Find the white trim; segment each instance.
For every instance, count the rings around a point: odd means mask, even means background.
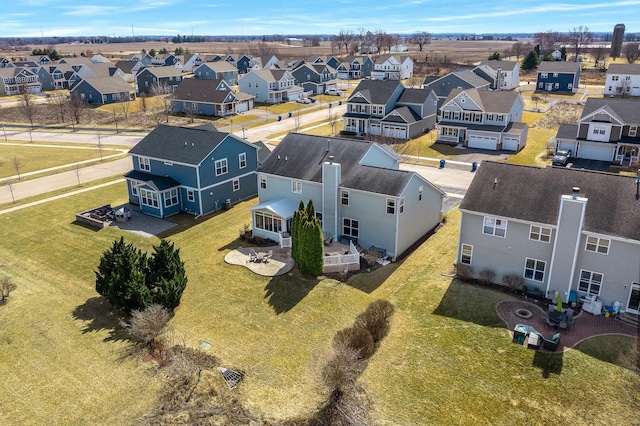
[[[215,175],[216,177],[224,175],[229,173],[229,165],[227,157],[226,157],[218,159],[212,158],[214,161],[214,167]],[[219,174],[218,169],[220,169],[220,173]],[[219,165],[220,162],[220,167]]]
[[[608,255],[611,247],[611,240],[607,238],[597,237],[598,236],[586,235],[585,241],[584,250],[588,252],[605,255]],[[594,250],[591,250],[587,247],[590,245],[589,238],[593,238],[597,240],[595,243],[590,244],[595,246]],[[598,249],[602,247],[606,247],[606,252],[602,252]],[[606,245],[600,243],[603,239],[608,242]]]
[[[547,261],[542,260],[529,257],[525,257],[525,262],[524,266],[523,275],[522,275],[524,279],[541,283],[545,283],[545,277],[547,273]],[[542,278],[543,279],[539,280],[535,278],[536,272],[539,272],[538,265],[539,263],[543,264],[542,274]],[[534,263],[533,268],[527,268],[527,261],[533,261]],[[526,276],[528,269],[532,271],[532,275],[531,278]]]
[[[472,265],[473,251],[473,245],[464,243],[461,243],[459,249],[459,264]],[[462,258],[464,249],[465,246],[470,247],[471,251],[469,257],[469,263],[466,263],[462,262]]]
[[[255,171],[251,171],[244,174],[237,176],[231,177],[223,181],[218,182],[214,184],[201,188],[199,188],[203,191],[228,183],[235,179],[239,179],[255,174]]]

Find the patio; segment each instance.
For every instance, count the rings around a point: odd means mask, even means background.
[[[224,259],[226,263],[243,266],[255,273],[264,276],[276,276],[283,275],[291,271],[295,263],[290,255],[290,248],[280,248],[276,245],[271,247],[241,247],[226,254]],[[261,259],[270,249],[273,253],[272,257],[266,262],[250,261],[250,250],[256,250]]]
[[[596,316],[581,310],[574,317],[575,321],[568,330],[561,330],[561,338],[557,352],[564,351],[573,348],[579,343],[594,336],[612,334],[623,335],[638,338],[638,328],[616,320],[612,317]],[[512,337],[514,327],[518,324],[526,324],[532,326],[546,337],[557,332],[556,328],[548,326],[546,322],[547,312],[534,303],[517,300],[505,300],[496,305],[497,314],[505,323]],[[522,309],[532,312],[531,318],[525,319],[515,313]],[[542,347],[539,351],[548,352]]]

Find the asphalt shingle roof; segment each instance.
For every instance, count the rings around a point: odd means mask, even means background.
[[[214,79],[187,78],[182,80],[173,94],[173,99],[181,101],[188,101],[219,104],[223,103],[230,93],[229,91],[225,91],[217,90],[218,85],[222,82],[222,78]]]
[[[640,75],[640,64],[610,64],[607,70],[607,74],[611,74],[634,75]]]
[[[488,91],[473,89],[453,89],[446,100],[445,104],[453,99],[463,91],[486,112],[505,113],[509,113],[520,94],[516,92],[504,91]]]
[[[361,93],[370,103],[378,105],[387,103],[392,94],[401,83],[397,81],[387,80],[362,80],[358,85],[349,99],[349,102],[357,93]]]
[[[412,172],[368,166],[359,164],[364,155],[373,145],[368,142],[337,138],[331,138],[295,133],[289,133],[276,147],[258,169],[259,172],[301,180],[322,183],[322,164],[329,160],[329,156],[333,156],[335,162],[340,163],[342,176],[341,187],[394,196],[400,195],[413,175]]]
[[[583,230],[608,235],[640,240],[640,200],[636,199],[636,177],[577,169],[548,167],[542,168],[484,161],[478,170],[461,204],[460,209],[509,218],[552,225],[557,224],[561,195],[572,195],[572,187],[580,187],[579,196],[588,198]]]
[[[614,116],[616,115],[626,123],[631,124],[640,125],[640,101],[630,99],[608,98],[588,98],[585,104],[581,118],[585,117],[600,108],[607,107]]]
[[[93,78],[86,78],[84,81],[89,84],[96,89],[99,93],[103,94],[127,92],[134,92],[134,88],[128,83],[120,77],[95,77]]]
[[[537,72],[566,73],[576,73],[580,71],[581,64],[578,62],[572,62],[550,61],[542,61],[539,66]]]

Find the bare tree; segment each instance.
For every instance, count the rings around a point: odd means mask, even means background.
[[[49,98],[49,103],[55,111],[58,117],[59,123],[65,123],[66,116],[68,109],[68,103],[69,101],[66,95],[54,95]]]
[[[561,37],[559,33],[552,30],[547,31],[534,34],[533,38],[535,43],[539,45],[541,51],[549,51],[555,49],[556,45],[561,41]]]
[[[146,114],[148,109],[147,96],[147,94],[143,92],[138,97],[140,100],[140,106],[144,114]]]
[[[579,57],[580,53],[584,46],[590,44],[593,40],[593,33],[589,31],[588,26],[582,26],[573,28],[569,33],[569,41],[570,45],[574,48],[574,62],[578,62]]]
[[[0,280],[0,304],[3,304],[9,296],[9,294],[17,288],[16,284],[12,282],[10,278],[6,277],[2,277]]]
[[[150,93],[156,98],[154,104],[154,114],[158,123],[160,122],[160,118],[164,115],[167,123],[169,117],[171,100],[172,98],[172,88],[165,82],[155,82],[151,87]]]
[[[72,95],[68,104],[69,110],[73,118],[72,123],[75,131],[75,124],[80,124],[84,111],[87,106],[86,102],[78,95]]]
[[[82,169],[79,164],[80,163],[76,163],[74,167],[73,172],[77,178],[78,186],[81,186],[80,178],[81,172],[82,174]]]
[[[629,64],[634,63],[640,56],[640,43],[636,42],[631,42],[629,43],[625,43],[623,49],[623,53]]]
[[[430,44],[432,38],[431,34],[425,31],[416,31],[409,39],[409,41],[413,44],[418,45],[420,53],[421,51],[422,53],[424,46]]]
[[[21,166],[22,166],[21,162],[17,156],[14,156],[12,160],[12,164],[16,172],[18,180],[22,179],[21,178],[20,171]]]
[[[608,54],[610,49],[603,45],[597,45],[590,49],[589,48],[589,52],[593,59],[595,63],[594,65],[597,67],[599,62],[606,58]]]
[[[103,159],[103,145],[101,141],[101,135],[99,131],[98,132],[97,134],[98,138],[98,143],[97,145],[101,162]]]
[[[532,49],[528,48],[528,50],[526,46],[524,43],[520,42],[516,42],[511,46],[511,50],[516,57],[517,62],[524,53],[528,51]]]
[[[295,132],[299,132],[301,125],[301,119],[300,108],[296,105],[295,111],[292,114],[292,115],[294,122],[294,130]]]
[[[123,114],[125,120],[129,119],[128,118],[128,114],[130,110],[131,105],[131,101],[128,97],[123,101],[118,103]],[[128,94],[125,95],[128,96]]]
[[[20,98],[21,110],[28,120],[30,124],[30,129],[33,129],[34,125],[33,124],[36,113],[35,96],[32,92],[29,91],[27,87],[21,85],[20,90]]]
[[[334,136],[337,134],[337,127],[339,122],[338,119],[338,114],[336,110],[328,107],[327,112],[327,121],[329,124],[331,128],[331,135]]]
[[[421,88],[424,79],[420,77],[416,76],[414,76],[410,78],[404,83],[407,88]]]
[[[111,104],[110,108],[112,112],[113,118],[115,125],[116,129],[116,133],[119,133],[118,120],[119,117],[118,112],[118,108],[117,104],[113,103],[114,104]]]
[[[185,115],[189,118],[190,122],[190,123],[194,123],[196,117],[198,113],[198,105],[195,103],[191,103],[186,105],[185,106]]]
[[[157,341],[159,337],[165,330],[172,316],[171,312],[159,304],[152,304],[143,310],[136,310],[132,311],[130,321],[121,323],[127,330],[130,336],[141,344],[146,347],[152,347]]]
[[[630,76],[624,76],[619,82],[618,86],[616,87],[616,91],[619,96],[625,97],[629,96],[631,88],[631,80],[626,78]]]
[[[15,197],[14,190],[15,192],[16,181],[14,178],[10,177],[4,180],[5,184],[11,195],[12,199],[12,203],[15,204]]]

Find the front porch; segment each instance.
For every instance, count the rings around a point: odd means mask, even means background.
[[[616,150],[615,157],[615,163],[617,163],[621,166],[630,166],[633,164],[638,162],[639,158],[638,147],[637,145],[619,144]]]

